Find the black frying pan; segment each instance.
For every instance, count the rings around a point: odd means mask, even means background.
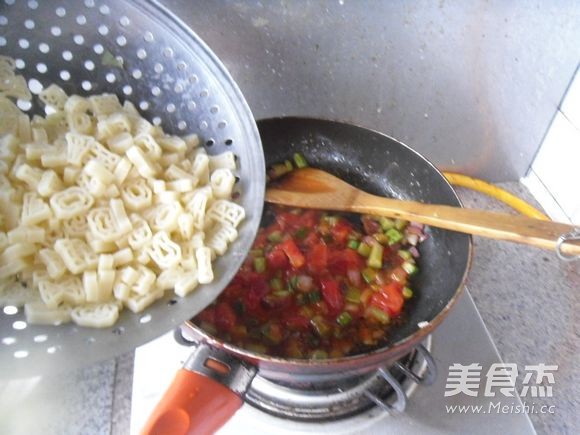
[[[327,360],[303,360],[278,358],[257,354],[221,341],[207,334],[189,321],[181,327],[183,336],[203,343],[187,362],[150,418],[147,428],[157,425],[179,405],[189,413],[188,426],[198,433],[210,433],[220,427],[242,404],[239,395],[243,395],[257,369],[262,377],[278,381],[296,383],[318,381],[368,372],[391,364],[418,344],[440,324],[454,304],[463,287],[470,264],[472,247],[471,237],[465,234],[427,227],[428,239],[420,245],[419,274],[413,278],[414,297],[405,304],[406,320],[399,326],[390,326],[387,343],[376,350],[359,355]],[[258,121],[267,165],[290,159],[295,152],[301,152],[311,165],[328,171],[357,187],[374,194],[424,202],[460,206],[460,201],[452,188],[439,171],[423,157],[403,144],[385,135],[356,126],[323,120],[299,118],[278,118]],[[219,360],[230,369],[225,374],[208,369],[209,359]]]

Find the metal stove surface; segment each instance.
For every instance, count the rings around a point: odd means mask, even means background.
[[[431,337],[431,353],[437,365],[438,375],[432,386],[417,385],[409,400],[404,413],[387,413],[378,406],[358,415],[334,421],[314,422],[301,422],[279,418],[263,412],[246,403],[227,424],[219,430],[218,435],[266,434],[326,433],[330,431],[341,434],[382,434],[386,433],[409,434],[445,434],[454,433],[487,434],[496,432],[503,433],[534,434],[535,430],[526,414],[489,412],[490,398],[483,396],[483,385],[477,397],[469,397],[462,394],[450,397],[444,397],[445,387],[449,366],[455,363],[465,364],[478,363],[482,365],[484,374],[490,365],[502,361],[496,349],[467,289],[449,316]],[[131,434],[137,434],[155,405],[173,378],[174,374],[191,352],[191,347],[179,345],[174,341],[173,334],[169,333],[137,349],[135,356],[132,399]],[[484,413],[448,413],[445,407],[450,405],[483,406]],[[494,397],[493,404],[500,403],[511,407],[521,405],[520,398]]]

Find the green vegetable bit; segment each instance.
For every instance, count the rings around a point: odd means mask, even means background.
[[[410,277],[418,272],[418,268],[415,264],[410,261],[405,261],[401,266],[407,273]]]
[[[300,169],[308,166],[308,163],[302,154],[298,153],[294,153],[293,158],[296,167]]]
[[[371,247],[367,244],[363,242],[361,242],[357,249],[357,251],[360,255],[364,257],[368,257],[370,255],[371,251]]]
[[[376,270],[369,267],[363,269],[362,274],[364,281],[370,284],[370,283],[374,282],[375,278],[376,278],[377,272]]]
[[[385,234],[387,236],[389,245],[392,245],[399,242],[403,239],[403,233],[402,233],[398,230],[394,228],[390,228],[392,229],[387,230]]]
[[[361,293],[359,289],[353,287],[349,287],[346,292],[345,297],[345,299],[349,302],[357,304],[361,302],[360,301]]]
[[[282,235],[281,231],[274,231],[267,236],[267,239],[271,242],[277,243],[282,241]]]
[[[347,311],[343,312],[336,318],[337,323],[342,326],[347,326],[352,321],[352,317]]]
[[[295,289],[297,288],[298,282],[298,277],[296,276],[292,276],[288,281],[290,288]]]
[[[270,286],[273,290],[278,291],[282,291],[283,289],[283,284],[281,279],[279,278],[274,278],[270,280]]]
[[[399,256],[403,259],[407,261],[410,260],[414,259],[413,258],[412,254],[409,251],[405,250],[399,250],[398,253]]]
[[[315,350],[310,354],[310,358],[319,360],[328,358],[328,354],[326,351],[322,350]]]
[[[263,257],[264,255],[264,250],[262,249],[253,249],[249,251],[253,258],[259,257]]]
[[[266,261],[264,257],[256,257],[253,262],[254,268],[257,273],[261,273],[265,272],[266,268]]]
[[[359,248],[360,243],[356,240],[349,240],[347,244],[347,247],[351,249],[356,250]]]
[[[412,289],[408,287],[404,287],[402,291],[402,295],[404,299],[410,299],[413,297],[413,293]]]
[[[395,225],[395,221],[386,217],[381,217],[379,221],[379,223],[383,231],[387,231],[389,229],[394,227]]]
[[[287,172],[291,172],[294,169],[292,164],[290,160],[285,160],[284,164],[286,168],[289,171]]]
[[[367,261],[368,266],[379,270],[382,266],[383,254],[384,250],[383,246],[376,242],[371,248],[371,252]]]
[[[307,236],[309,231],[308,228],[304,227],[303,227],[296,231],[295,236],[297,239],[302,240]]]
[[[389,323],[391,319],[389,315],[380,309],[373,306],[368,307],[368,313],[375,319],[380,322],[380,323],[385,325]]]
[[[408,221],[400,219],[396,219],[395,222],[395,228],[400,231],[406,228],[408,224]]]
[[[309,303],[315,303],[321,300],[321,293],[318,291],[314,291],[306,294],[306,297]]]

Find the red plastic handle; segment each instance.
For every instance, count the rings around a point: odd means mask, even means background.
[[[223,385],[205,376],[182,368],[177,373],[171,385],[152,413],[141,433],[143,435],[184,435],[188,434],[203,435],[209,435],[214,433],[230,419],[241,406],[243,402],[240,397]]]

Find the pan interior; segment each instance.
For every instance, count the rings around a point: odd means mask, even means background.
[[[301,118],[277,118],[258,121],[258,126],[261,136],[267,165],[288,159],[296,152],[302,153],[311,165],[328,171],[357,187],[373,194],[428,203],[461,206],[460,202],[452,188],[430,162],[406,146],[387,136],[373,131],[351,125],[336,122]],[[469,263],[470,237],[464,234],[435,228],[427,228],[428,239],[419,245],[421,256],[418,260],[419,272],[412,281],[415,296],[406,305],[404,322],[390,331],[387,344],[397,343],[417,331],[420,322],[433,320],[450,302],[461,286]]]

